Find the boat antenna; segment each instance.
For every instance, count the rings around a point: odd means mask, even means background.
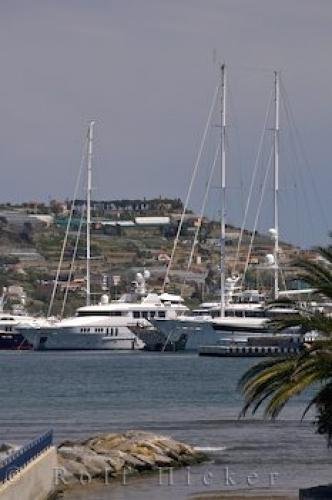
[[[189,185],[186,197],[178,227],[172,250],[169,262],[168,263],[163,283],[162,289],[162,293],[164,292],[167,285],[169,281],[169,276],[175,257],[175,255],[185,217],[189,203],[191,194],[193,187],[198,171],[202,155],[210,125],[219,91],[219,83],[218,83],[215,90],[212,101],[208,116],[203,133],[200,144],[199,149],[192,171],[191,179]]]
[[[65,234],[63,242],[60,256],[58,264],[55,278],[48,310],[47,317],[51,316],[57,290],[65,252],[72,221],[74,214],[75,206],[77,199],[78,191],[80,186],[83,169],[85,165],[86,159],[86,144],[84,140],[83,150],[80,163],[79,171],[77,177],[72,200],[71,203],[69,215],[67,222]]]
[[[226,202],[225,198],[226,192],[226,118],[226,67],[224,63],[221,66],[221,140],[220,144],[221,164],[221,207],[220,230],[220,297],[221,301],[220,306],[220,315],[223,319],[225,315],[225,276],[226,272],[225,259],[225,250],[226,228],[225,224],[226,210]]]
[[[90,121],[88,130],[87,159],[87,201],[86,220],[87,218],[86,227],[86,244],[87,242],[86,251],[86,305],[89,306],[91,302],[91,283],[90,272],[91,250],[91,211],[92,173],[92,165],[93,143],[93,130],[95,121]]]
[[[277,300],[279,293],[279,212],[278,208],[279,198],[279,104],[280,92],[279,71],[274,71],[274,86],[275,116],[274,139],[274,299]]]

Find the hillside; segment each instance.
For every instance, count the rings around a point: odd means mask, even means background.
[[[129,289],[137,272],[147,269],[151,271],[149,286],[157,291],[161,289],[176,233],[182,206],[180,200],[174,200],[174,207],[169,199],[151,203],[147,200],[140,202],[126,200],[122,203],[95,202],[93,216],[91,261],[92,289],[96,299],[105,291],[114,297]],[[5,208],[0,212],[0,287],[15,285],[22,286],[27,295],[27,308],[33,313],[46,313],[57,269],[67,223],[69,202],[62,204],[53,201],[46,214],[38,213],[38,208],[32,212],[28,205]],[[219,241],[220,228],[217,222],[203,219],[190,273],[185,273],[197,225],[197,216],[188,211],[170,275],[169,291],[181,292],[190,303],[197,303],[204,298],[213,297],[218,292],[219,280],[220,246]],[[264,268],[265,255],[272,251],[272,243],[269,237],[257,234],[245,283],[250,287],[268,288],[272,282],[272,273]],[[85,229],[83,225],[73,272],[69,285],[68,303],[66,313],[72,313],[77,306],[84,303],[85,290]],[[239,228],[227,227],[226,238],[227,268],[229,272],[243,270],[251,233],[245,231],[237,262],[235,258],[239,232]],[[53,313],[57,313],[60,309],[74,251],[80,210],[78,208],[73,221],[73,229],[69,234]],[[283,242],[281,246],[280,257],[286,280],[293,277],[291,262],[299,250]]]

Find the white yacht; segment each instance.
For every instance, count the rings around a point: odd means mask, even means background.
[[[19,333],[17,329],[20,324],[33,320],[32,316],[22,315],[18,315],[6,312],[0,312],[0,350],[21,350],[30,349],[31,346],[27,340]]]
[[[35,350],[140,350],[144,348],[144,342],[141,340],[128,328],[126,318],[103,315],[97,316],[74,317],[42,325],[38,322],[33,321],[22,324],[18,327],[18,331],[25,337]]]
[[[112,318],[113,320],[121,318],[121,320],[140,340],[144,342],[146,350],[156,351],[169,350],[175,351],[184,349],[187,339],[185,332],[180,332],[172,337],[172,340],[167,342],[167,335],[161,330],[157,328],[153,325],[154,320],[161,320],[170,321],[175,320],[185,313],[189,310],[180,296],[171,294],[166,294],[146,293],[145,282],[145,278],[148,274],[143,275],[139,272],[137,276],[137,281],[134,282],[135,290],[131,293],[124,294],[119,300],[109,301],[107,296],[103,295],[100,303],[95,305],[85,306],[78,308],[76,314],[77,319],[90,318],[90,319],[102,317]]]
[[[103,303],[99,306],[90,306],[91,296],[91,278],[90,274],[91,248],[91,202],[93,137],[94,121],[90,121],[87,138],[87,197],[86,220],[86,294],[87,308],[81,308],[74,317],[52,322],[46,319],[44,323],[37,321],[28,321],[20,325],[18,330],[32,345],[34,349],[45,350],[97,350],[101,349],[112,350],[139,350],[144,348],[144,344],[128,326],[127,318],[116,312],[107,311]],[[63,245],[63,249],[60,260],[49,307],[49,316],[51,312],[58,282],[58,277],[61,266],[70,225],[69,223]],[[70,217],[72,216],[74,205],[72,205]]]
[[[239,308],[233,309],[226,309],[224,317],[213,318],[212,325],[215,330],[219,332],[230,332],[233,334],[243,334],[243,336],[248,337],[269,333],[271,332],[269,325],[272,321],[280,321],[287,318],[297,317],[301,312],[297,309],[279,306],[275,307],[262,306],[256,309]]]
[[[174,336],[182,334],[187,335],[186,349],[191,350],[196,350],[202,345],[207,342],[211,343],[216,342],[222,339],[226,340],[224,333],[221,334],[215,326],[215,322],[220,318],[221,308],[220,302],[206,302],[201,304],[198,308],[191,311],[190,314],[184,313],[178,316],[174,319],[155,318],[153,322],[157,329],[163,332],[171,342]],[[248,319],[250,317],[256,320],[264,309],[264,297],[256,290],[235,291],[238,278],[227,278],[225,286],[225,302],[224,319],[242,317],[245,315]],[[247,332],[254,333],[251,328],[247,328]]]
[[[107,295],[103,295],[100,303],[96,305],[91,305],[91,291],[90,268],[91,255],[90,251],[91,241],[90,229],[91,225],[91,182],[93,130],[94,122],[89,124],[87,165],[88,177],[87,187],[86,234],[86,306],[78,308],[74,317],[69,318],[54,322],[47,322],[42,325],[34,321],[29,321],[20,326],[20,331],[35,349],[52,350],[69,349],[86,350],[105,349],[109,350],[138,349],[147,348],[160,351],[165,342],[164,336],[156,331],[150,321],[153,317],[170,318],[187,309],[183,304],[183,298],[168,294],[157,295],[147,293],[145,281],[150,275],[148,271],[137,273],[134,285],[134,292],[123,296],[117,301],[109,302]],[[50,304],[49,315],[51,312],[57,285],[58,276],[62,261],[60,261]],[[174,343],[173,348],[177,348],[178,344]],[[179,344],[184,342],[184,337]]]
[[[268,326],[271,319],[280,319],[286,316],[298,315],[299,311],[294,309],[268,308],[264,299],[257,291],[237,289],[237,282],[239,278],[226,278],[226,202],[226,67],[222,64],[221,71],[221,106],[220,141],[221,179],[220,190],[221,194],[220,221],[221,228],[220,247],[220,302],[215,304],[204,304],[190,316],[184,315],[171,322],[159,320],[154,321],[157,327],[164,330],[170,339],[176,330],[188,331],[187,348],[196,348],[206,343],[215,344],[220,340],[247,341],[249,337],[261,335],[270,331]],[[273,150],[270,154],[274,164],[274,226],[268,231],[273,241],[273,253],[266,256],[267,261],[265,269],[272,271],[274,277],[273,298],[276,302],[279,296],[279,225],[278,221],[279,147],[279,74],[275,72],[274,90],[275,94],[274,102],[275,106],[273,134]],[[250,243],[245,271],[249,260],[252,243]],[[248,202],[249,202],[252,191],[250,187]],[[245,217],[241,231],[244,229]],[[255,178],[253,174],[252,183]],[[256,226],[253,233],[255,234]]]
[[[7,291],[4,287],[0,300],[0,350],[25,350],[33,348],[30,343],[24,338],[18,330],[19,326],[29,321],[42,322],[43,318],[37,319],[30,315],[28,315],[25,309],[25,302],[21,301],[21,303],[16,306],[15,309],[10,312],[4,310],[4,306],[6,301],[6,295]]]
[[[142,297],[134,293],[124,295],[118,300],[109,302],[108,295],[103,295],[99,304],[79,307],[74,317],[47,324],[29,320],[20,326],[19,330],[35,349],[51,350],[70,349],[84,350],[99,349],[137,349],[162,350],[166,339],[162,333],[157,331],[150,321],[155,318],[171,320],[176,318],[181,312],[188,309],[183,305],[181,297],[165,294],[160,296],[152,292]],[[184,348],[186,337],[184,335],[168,346],[174,350]]]

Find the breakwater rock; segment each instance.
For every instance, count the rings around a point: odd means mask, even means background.
[[[83,483],[92,479],[104,481],[127,474],[157,470],[161,468],[187,466],[204,461],[206,456],[188,445],[168,437],[141,431],[129,431],[121,434],[103,434],[81,441],[66,441],[58,446],[59,472],[62,484],[72,485],[79,482]]]
[[[8,443],[4,443],[0,444],[0,462],[1,462],[7,458],[9,456],[20,449],[20,446],[14,444]]]

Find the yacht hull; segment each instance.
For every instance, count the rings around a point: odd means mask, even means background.
[[[220,335],[213,329],[211,324],[207,321],[185,320],[176,319],[174,320],[154,320],[153,322],[156,327],[165,337],[167,344],[171,342],[184,336],[186,337],[186,342],[183,349],[191,351],[197,351],[201,345],[208,343],[215,343],[220,339]]]
[[[32,349],[32,345],[28,343],[28,342],[21,334],[15,333],[6,333],[8,332],[2,333],[1,331],[0,336],[0,350],[30,350]]]
[[[185,350],[188,337],[184,332],[174,332],[170,335],[167,333],[163,332],[156,328],[138,328],[132,328],[133,332],[137,335],[137,337],[143,341],[145,345],[144,350],[149,351],[161,352],[163,351],[170,352],[174,352],[181,351]]]
[[[114,337],[106,336],[100,333],[85,333],[63,330],[47,329],[40,331],[36,331],[25,329],[24,336],[33,347],[34,350],[40,350],[44,351],[55,350],[112,350],[116,351],[121,350],[139,350],[144,347],[144,343],[140,340],[127,328],[122,333],[120,327],[119,337]]]

